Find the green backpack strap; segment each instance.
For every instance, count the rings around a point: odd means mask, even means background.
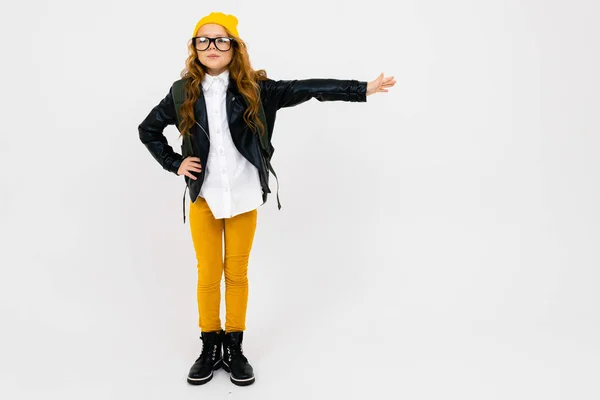
[[[172,96],[174,104],[177,120],[177,126],[181,121],[181,116],[180,109],[185,100],[186,96],[185,91],[185,79],[181,79],[173,83],[172,90]]]
[[[263,154],[262,155],[269,170],[275,176],[277,183],[277,195],[278,209],[281,209],[281,204],[279,198],[279,182],[276,174],[271,164],[270,160],[272,156],[271,144],[269,139],[267,122],[265,114],[262,103],[262,101],[259,101],[259,105],[258,116],[260,120],[264,127],[264,131],[262,135],[259,135],[259,140],[262,150]],[[260,100],[260,94],[259,97]]]
[[[186,79],[181,79],[174,82],[172,86],[172,95],[176,116],[176,123],[178,130],[180,124],[182,120],[181,113],[180,109],[186,98],[185,85]],[[187,156],[193,155],[193,149],[191,141],[191,136],[185,134],[182,139],[182,151],[184,148]]]
[[[258,117],[262,124],[263,124],[265,132],[261,135],[259,135],[261,147],[266,152],[264,153],[270,156],[269,151],[269,145],[268,130],[266,118],[262,104],[262,100],[259,103]]]

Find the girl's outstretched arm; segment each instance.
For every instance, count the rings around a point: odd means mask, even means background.
[[[268,103],[274,105],[276,109],[295,106],[314,98],[320,101],[337,101],[366,102],[366,96],[379,92],[387,92],[389,88],[394,86],[396,81],[393,76],[385,78],[383,72],[379,77],[370,82],[365,81],[319,78],[296,80],[276,80],[268,79],[261,82],[261,88],[263,95],[263,100]]]
[[[320,101],[337,101],[366,102],[367,86],[368,82],[364,81],[321,78],[311,78],[313,79],[277,80],[268,79],[261,82],[261,92],[264,101],[277,109],[288,107],[292,107],[314,98]]]

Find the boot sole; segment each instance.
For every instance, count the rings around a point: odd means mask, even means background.
[[[211,374],[204,378],[193,378],[187,377],[187,381],[189,384],[196,385],[202,385],[212,380],[213,376],[213,371],[215,371],[222,367],[221,366],[222,360],[218,360],[213,367]]]
[[[253,384],[255,381],[255,377],[253,377],[245,379],[237,379],[230,375],[230,378],[231,382],[238,386],[247,386]],[[231,370],[230,369],[224,361],[223,362],[222,368],[227,372],[231,374]]]

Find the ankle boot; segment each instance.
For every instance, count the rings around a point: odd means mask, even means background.
[[[223,338],[224,357],[223,360],[223,369],[230,373],[230,378],[231,382],[239,386],[245,386],[254,383],[255,379],[252,366],[249,363],[247,359],[243,354],[242,349],[243,331],[238,332],[226,332]]]
[[[221,331],[211,332],[201,332],[200,338],[203,342],[203,350],[190,369],[187,379],[187,382],[194,385],[201,385],[206,383],[212,379],[214,370],[220,369],[222,362],[222,344],[224,333],[221,329]]]

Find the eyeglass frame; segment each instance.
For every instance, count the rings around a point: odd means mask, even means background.
[[[206,36],[196,36],[191,38],[193,44],[197,51],[207,51],[212,43],[218,51],[225,52],[230,51],[233,46],[236,42],[235,38],[231,37],[223,36],[219,36],[214,38],[210,38]],[[227,50],[220,50],[216,44],[216,40],[218,39],[222,39],[224,38],[228,39],[232,42],[230,48]],[[208,39],[209,42],[207,47],[203,50],[198,50],[198,49],[196,45],[196,39],[202,37]]]

